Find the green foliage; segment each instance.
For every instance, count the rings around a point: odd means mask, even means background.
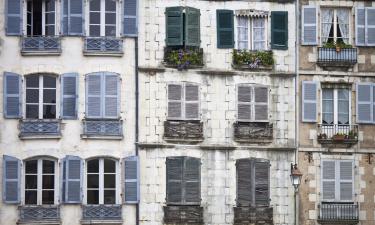
[[[256,51],[238,50],[234,49],[233,52],[233,64],[236,65],[248,65],[252,67],[255,67],[259,65],[268,66],[272,66],[274,63],[273,55],[272,51]]]
[[[340,41],[338,42],[325,42],[323,45],[324,48],[337,48],[335,47],[344,48],[352,48],[352,45],[348,44],[343,43],[345,42]]]
[[[177,66],[177,68],[181,70],[183,69],[187,69],[190,65],[197,66],[202,66],[203,64],[203,51],[200,49],[180,49],[176,50],[167,50],[165,53],[165,61],[168,65]]]

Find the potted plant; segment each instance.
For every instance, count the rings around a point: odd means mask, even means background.
[[[320,140],[327,139],[327,135],[324,133],[320,133],[318,136],[319,141]]]
[[[358,136],[356,132],[352,130],[350,130],[347,136],[348,136],[347,139],[354,140],[356,140]]]
[[[331,138],[336,141],[341,141],[345,140],[345,134],[341,133],[338,133],[336,134]]]

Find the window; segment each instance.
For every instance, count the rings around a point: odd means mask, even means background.
[[[242,84],[237,85],[237,120],[244,122],[268,122],[268,87],[264,86],[256,85]]]
[[[26,78],[26,119],[53,119],[57,118],[56,113],[56,92],[57,80],[55,76],[49,75],[27,75]]]
[[[322,44],[327,43],[341,43],[350,44],[350,9],[344,8],[321,8],[321,30]]]
[[[89,36],[95,37],[106,36],[112,37],[117,36],[117,25],[116,27],[117,21],[117,0],[89,0]]]
[[[166,159],[167,173],[167,205],[200,205],[201,198],[200,191],[200,166],[201,164],[200,159],[196,158],[188,157],[169,157]]]
[[[352,161],[348,160],[323,160],[321,166],[322,164],[322,201],[329,201],[333,202],[338,201],[349,201],[349,202],[353,201],[353,171],[354,165]]]
[[[266,30],[266,17],[253,17],[237,16],[237,43],[237,48],[241,50],[264,50],[267,48],[266,43],[267,43],[266,38],[267,37]]]
[[[26,3],[26,26],[27,36],[54,36],[56,33],[56,5],[55,0],[28,0]]]
[[[182,84],[168,84],[168,119],[175,120],[200,120],[199,98],[200,100],[199,93],[199,85],[191,83],[184,83]]]
[[[322,90],[322,124],[333,124],[346,125],[350,124],[350,90],[342,88],[338,89],[324,88]]]
[[[34,160],[29,160],[25,162],[25,205],[50,205],[56,203],[56,199],[55,195],[56,185],[55,169],[56,165],[55,161],[50,160],[46,159],[38,159]]]
[[[94,159],[87,161],[87,204],[118,204],[117,189],[116,190],[117,182],[117,174],[118,168],[117,162],[111,159],[105,159],[101,158],[99,159]]]

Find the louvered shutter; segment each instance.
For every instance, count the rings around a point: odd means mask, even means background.
[[[6,17],[5,26],[6,34],[9,35],[22,35],[22,1],[20,0],[6,0],[6,12],[5,10]]]
[[[137,9],[138,4],[137,0],[124,0],[123,7],[124,16],[123,21],[123,36],[134,37],[138,36],[138,13]]]
[[[355,18],[356,24],[356,38],[355,38],[357,47],[358,46],[365,46],[366,41],[365,34],[366,33],[365,28],[365,8],[357,8],[356,11],[356,20]]]
[[[322,196],[323,200],[328,201],[335,201],[336,194],[335,189],[336,191],[335,183],[336,179],[335,172],[335,161],[331,161],[325,160],[322,163]]]
[[[302,121],[305,122],[316,122],[317,120],[317,88],[318,84],[316,82],[312,81],[303,81],[302,84]]]
[[[369,83],[357,83],[357,89],[356,87],[357,93],[357,100],[356,98],[357,106],[357,123],[371,123],[373,122],[372,113],[373,115],[372,109],[373,111],[373,94],[372,90],[373,84]]]
[[[183,8],[181,7],[168,7],[165,12],[166,16],[166,45],[169,46],[179,46],[183,45]]]
[[[78,82],[79,78],[78,73],[66,73],[61,76],[61,108],[61,117],[64,119],[76,119],[77,117],[78,95]]]
[[[186,36],[185,41],[185,45],[188,46],[199,47],[200,45],[200,10],[198,9],[188,7],[186,8],[185,19],[185,34]]]
[[[303,28],[302,31],[302,44],[305,45],[317,45],[317,8],[314,6],[303,6],[302,23]]]
[[[199,120],[199,86],[194,84],[188,83],[185,86],[185,117],[186,119],[190,119]]]
[[[21,76],[17,74],[8,72],[4,72],[3,98],[4,98],[3,102],[4,117],[7,118],[21,118],[22,111],[21,109],[22,105],[21,86],[22,88],[21,80]]]
[[[251,113],[252,106],[251,108],[252,96],[252,90],[251,86],[239,85],[237,88],[237,117],[238,121],[250,121],[252,112]]]
[[[373,123],[375,123],[375,84],[373,84],[373,94],[372,92],[373,99],[372,97],[373,102],[372,105],[373,105],[372,109],[373,111],[373,115],[372,113],[373,117]]]
[[[263,122],[268,121],[268,87],[254,86],[254,121]]]
[[[168,87],[168,118],[171,119],[181,119],[182,117],[182,96],[183,98],[182,92],[183,88],[182,85],[176,84],[169,84]]]
[[[102,106],[102,100],[101,95],[102,97],[101,89],[102,81],[102,77],[101,73],[91,73],[93,74],[88,74],[86,77],[86,116],[89,118],[99,118],[103,115],[101,110]]]
[[[81,36],[84,35],[84,19],[83,14],[84,0],[62,0],[62,33],[65,35],[77,36]]]
[[[104,76],[104,86],[105,88],[104,93],[104,97],[101,99],[104,99],[104,104],[102,105],[105,119],[106,118],[118,118],[119,116],[119,93],[120,83],[119,76],[115,74],[103,74]]]
[[[367,46],[375,46],[375,7],[369,7],[367,8],[366,9],[366,32],[367,42]]]
[[[288,48],[288,12],[284,11],[272,11],[271,14],[271,45],[272,49],[277,49],[284,50]]]
[[[190,205],[199,205],[201,200],[200,189],[200,159],[195,158],[191,157],[186,157],[184,162],[183,183],[183,195],[185,204]]]
[[[16,158],[11,156],[3,155],[3,202],[6,203],[11,204],[15,204],[20,203],[20,186],[21,162],[20,160]]]
[[[81,203],[82,199],[82,182],[83,166],[83,162],[81,158],[77,156],[67,155],[64,159],[64,164],[63,162],[64,167],[65,177],[65,183],[64,181],[65,186],[64,189],[65,191],[63,199],[65,200],[65,203]]]
[[[262,159],[255,159],[254,162],[254,187],[255,205],[258,206],[269,206],[270,200],[270,182],[269,184],[270,176],[270,164],[268,160]]]
[[[139,199],[139,165],[138,156],[131,156],[124,159],[124,164],[125,184],[125,189],[124,194],[126,203],[138,203]]]
[[[247,159],[238,159],[236,162],[236,169],[237,177],[236,175],[237,183],[237,206],[250,206],[253,201],[252,186],[252,175],[251,177],[252,169],[251,170],[252,165],[251,161],[248,157]]]
[[[343,201],[352,201],[353,199],[353,165],[352,161],[338,161],[340,169],[340,200]]]
[[[233,11],[231,10],[218,10],[216,11],[217,21],[217,47],[220,48],[233,48],[234,46],[234,21],[233,23],[234,18]]]
[[[182,184],[183,174],[184,158],[182,157],[169,157],[166,159],[167,183],[167,197],[166,199],[168,204],[182,204]]]

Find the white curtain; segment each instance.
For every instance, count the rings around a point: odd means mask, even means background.
[[[341,32],[342,38],[345,44],[348,44],[349,42],[349,10],[345,9],[337,9],[337,15],[339,28]]]
[[[237,37],[238,49],[242,50],[247,49],[248,49],[248,40],[249,42],[248,33],[248,21],[249,21],[248,17],[237,17],[237,30],[238,32]]]
[[[256,50],[265,50],[265,18],[254,18],[253,21],[253,49]]]
[[[329,35],[333,22],[333,17],[334,13],[333,9],[323,9],[321,10],[322,18],[321,16],[322,22],[322,32],[321,36],[322,38],[322,43],[323,43],[327,42]]]

